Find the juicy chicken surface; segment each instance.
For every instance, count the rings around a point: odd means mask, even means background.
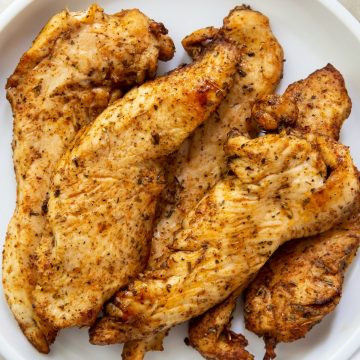
[[[46,229],[38,253],[38,282],[33,295],[37,313],[58,328],[92,324],[105,302],[121,287],[127,284],[130,278],[138,274],[146,263],[152,231],[154,214],[158,197],[164,186],[161,162],[162,158],[175,151],[189,134],[217,108],[232,82],[235,73],[239,55],[238,49],[224,39],[219,39],[196,62],[134,89],[107,109],[75,139],[73,146],[62,157],[56,169],[50,191]]]
[[[235,290],[250,280],[279,246],[290,239],[313,235],[330,228],[352,210],[359,188],[358,176],[347,148],[320,136],[302,138],[281,134],[266,136],[251,140],[242,136],[230,139],[227,145],[231,173],[213,187],[184,219],[181,230],[175,234],[170,254],[157,268],[146,272],[142,278],[131,283],[127,290],[118,292],[114,300],[107,305],[105,316],[90,329],[91,343],[100,344],[123,342],[144,338],[199,315],[225,299]],[[327,169],[331,169],[331,174],[327,175]]]
[[[122,91],[133,85],[142,83],[147,78],[155,76],[158,59],[166,60],[171,58],[174,51],[173,44],[164,27],[148,18],[138,10],[123,11],[111,16],[104,14],[102,8],[93,5],[85,12],[75,12],[63,11],[51,19],[36,39],[31,47],[22,57],[15,71],[7,83],[7,93],[14,115],[13,154],[17,185],[17,202],[15,211],[8,228],[3,257],[3,285],[6,298],[15,317],[27,338],[40,352],[49,352],[49,344],[54,339],[56,332],[50,325],[43,321],[35,314],[32,306],[31,293],[36,281],[34,265],[36,249],[44,229],[50,181],[55,165],[80,128],[89,123],[113,100],[120,96]]]
[[[226,37],[242,50],[242,56],[239,63],[239,71],[235,76],[233,84],[228,94],[215,113],[186,140],[178,151],[167,160],[167,178],[168,184],[164,190],[160,202],[161,208],[153,236],[148,268],[155,266],[165,254],[170,240],[175,232],[179,230],[188,209],[194,208],[208,190],[214,186],[226,169],[226,157],[223,147],[228,138],[228,133],[232,130],[245,136],[252,136],[257,129],[250,119],[253,104],[264,96],[273,92],[281,78],[283,66],[283,50],[272,33],[268,20],[264,15],[245,6],[234,8],[225,19],[222,29],[207,28],[196,31],[183,40],[183,46],[192,57],[196,59],[214,39],[220,36]],[[162,350],[161,341],[148,341],[142,344],[135,341],[125,344],[122,358],[128,360],[143,359],[145,348],[149,350],[153,347]],[[159,339],[159,334],[155,337]]]
[[[246,291],[245,310],[246,327],[265,339],[267,352],[264,359],[272,359],[276,356],[274,350],[276,343],[281,342],[290,342],[304,337],[311,328],[322,320],[324,316],[333,311],[340,301],[345,272],[352,261],[360,244],[360,213],[357,213],[344,223],[320,235],[299,241],[293,241],[282,246],[264,266]]]
[[[274,130],[281,125],[285,127],[286,131],[298,135],[305,133],[318,133],[338,140],[341,125],[349,115],[351,108],[351,102],[346,89],[342,75],[330,64],[325,67],[316,71],[303,80],[291,84],[282,96],[273,95],[267,96],[255,104],[253,111],[253,116],[260,125],[270,130]],[[224,303],[216,306],[200,317],[192,321],[189,328],[189,341],[205,358],[211,359],[252,358],[244,350],[243,340],[237,341],[237,335],[229,331],[232,313],[235,308],[237,299],[245,289],[242,285]]]

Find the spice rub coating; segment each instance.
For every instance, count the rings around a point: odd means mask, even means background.
[[[327,66],[312,73],[306,79],[298,81],[290,85],[282,96],[276,95],[266,96],[256,103],[252,111],[253,117],[261,127],[274,131],[281,131],[281,129],[298,136],[308,133],[317,133],[337,139],[339,135],[341,125],[349,115],[351,108],[351,101],[346,90],[344,80],[338,70],[329,64]],[[230,359],[240,353],[247,357],[243,350],[243,343],[232,340],[237,338],[229,331],[232,312],[235,308],[237,299],[242,293],[246,287],[242,286],[229,296],[224,303],[216,306],[190,324],[189,331],[189,341],[206,358],[222,360]]]
[[[17,186],[17,200],[16,209],[8,227],[3,256],[3,285],[6,298],[11,309],[22,330],[31,343],[40,351],[45,353],[49,351],[49,345],[55,338],[56,330],[37,316],[33,309],[31,295],[36,279],[34,264],[36,260],[35,251],[43,233],[48,204],[50,182],[55,165],[80,128],[90,123],[114,100],[130,87],[141,83],[155,75],[158,59],[166,60],[172,57],[174,50],[172,41],[166,34],[166,29],[137,10],[126,10],[113,15],[107,15],[96,5],[91,5],[87,11],[75,12],[63,11],[56,15],[47,23],[30,48],[23,56],[7,83],[7,96],[11,104],[14,115],[13,154]]]
[[[274,351],[277,342],[291,342],[303,337],[328,314],[335,309],[341,298],[345,272],[352,261],[360,244],[360,214],[356,213],[351,218],[335,228],[320,235],[299,241],[293,241],[282,246],[264,266],[246,291],[245,306],[245,314],[246,328],[265,338],[266,354],[264,359],[273,359],[276,355]]]
[[[77,136],[73,144],[66,152],[58,163],[50,190],[46,228],[38,254],[38,280],[34,295],[34,303],[37,313],[56,328],[89,325],[94,322],[103,305],[114,293],[142,270],[147,260],[153,225],[154,213],[158,197],[164,186],[163,172],[161,164],[164,157],[177,150],[186,137],[216,109],[232,84],[239,55],[238,49],[227,41],[221,39],[215,43],[194,63],[171,72],[167,75],[146,83],[130,92],[105,110],[96,120]]]

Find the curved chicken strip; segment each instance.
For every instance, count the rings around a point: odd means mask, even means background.
[[[154,233],[149,261],[148,268],[154,267],[167,250],[169,240],[181,227],[182,220],[188,210],[194,208],[207,191],[214,186],[226,169],[226,158],[223,147],[228,137],[228,133],[234,128],[244,136],[251,136],[257,130],[251,122],[251,109],[254,103],[264,96],[273,92],[281,79],[283,67],[283,50],[272,33],[268,18],[260,13],[244,6],[234,8],[225,19],[222,29],[209,28],[201,29],[186,37],[182,43],[187,52],[194,58],[198,57],[214,39],[220,36],[226,37],[242,50],[243,55],[239,64],[239,72],[235,75],[234,84],[216,112],[201,126],[190,137],[168,161],[167,177],[169,183],[164,191],[161,203],[162,207]],[[153,347],[162,350],[161,342],[148,340],[146,344],[141,344],[135,341],[125,344],[123,352],[123,360],[143,359],[145,349],[151,350]],[[223,341],[228,341],[228,335]]]
[[[210,47],[198,61],[131,91],[125,97],[106,109],[76,140],[73,147],[67,151],[58,164],[54,177],[48,205],[47,230],[43,236],[38,262],[39,276],[33,299],[37,313],[58,328],[92,324],[105,302],[121,287],[127,284],[130,278],[138,274],[146,263],[152,231],[153,220],[157,199],[164,186],[161,163],[162,158],[177,149],[188,135],[216,109],[232,84],[239,55],[238,49],[225,40],[221,39]]]
[[[264,359],[272,359],[276,357],[274,349],[278,342],[290,342],[304,337],[311,328],[322,320],[324,316],[333,311],[340,300],[345,271],[352,262],[360,243],[360,213],[356,213],[350,220],[333,229],[318,236],[300,241],[289,243],[280,248],[261,270],[246,292],[245,315],[246,327],[260,336],[264,337],[266,344],[266,354]]]
[[[214,36],[223,36],[235,43],[242,50],[243,56],[239,65],[239,71],[236,75],[234,83],[228,95],[221,104],[219,108],[202,126],[198,128],[186,143],[181,148],[171,160],[170,171],[170,176],[175,184],[168,190],[175,188],[175,192],[169,197],[176,199],[163,209],[159,221],[155,230],[149,267],[163,255],[169,245],[169,239],[181,227],[181,223],[187,212],[197,204],[208,190],[212,188],[226,170],[226,158],[223,148],[230,131],[235,127],[237,133],[246,136],[255,135],[257,130],[251,120],[251,111],[253,104],[264,96],[273,92],[278,84],[282,75],[283,65],[283,50],[271,32],[268,18],[258,12],[243,6],[234,8],[224,20],[223,26],[215,35],[215,29],[209,30],[209,35],[204,29],[196,32],[183,40],[184,47],[194,56],[200,51],[202,42]],[[198,43],[197,51],[193,50]]]
[[[294,83],[288,87],[283,96],[270,95],[257,103],[253,110],[254,117],[261,126],[269,130],[274,130],[278,128],[281,122],[286,129],[292,133],[299,134],[308,132],[313,133],[319,133],[333,138],[338,139],[341,126],[344,120],[349,116],[351,108],[351,101],[346,90],[343,77],[332,65],[328,64],[327,66],[311,74],[308,78]],[[229,331],[231,314],[235,307],[237,299],[245,288],[241,287],[222,304],[216,306],[201,317],[191,322],[189,329],[189,342],[207,359],[226,359],[238,356],[237,354],[243,352],[242,344],[237,342],[226,343],[226,339],[231,339],[233,335]]]
[[[201,314],[216,304],[224,300],[239,287],[247,283],[281,244],[291,239],[315,234],[327,230],[352,210],[355,199],[359,193],[359,183],[357,173],[347,148],[318,136],[305,139],[282,134],[270,135],[251,140],[241,136],[228,140],[227,149],[230,159],[230,168],[234,175],[229,175],[215,185],[183,221],[183,227],[175,236],[170,255],[156,270],[145,272],[143,278],[135,281],[124,291],[119,292],[113,301],[106,306],[106,315],[90,331],[91,343],[102,344],[121,342],[144,338]],[[331,174],[327,175],[327,169],[331,169]]]
[[[156,23],[137,10],[124,11],[111,16],[104,14],[102,8],[92,5],[87,11],[75,13],[64,11],[53,17],[44,28],[31,47],[23,56],[13,75],[9,79],[7,85],[7,94],[14,113],[14,136],[13,141],[14,161],[17,185],[17,206],[9,225],[4,249],[3,266],[3,284],[6,297],[12,311],[22,330],[31,343],[40,351],[45,353],[49,351],[49,345],[54,339],[56,332],[49,324],[40,320],[34,312],[32,306],[31,293],[36,281],[34,269],[35,251],[44,228],[50,179],[56,163],[79,129],[84,125],[89,123],[113,100],[119,97],[121,88],[125,90],[133,85],[143,83],[146,78],[155,76],[158,59],[166,60],[171,58],[174,51],[171,39],[165,35],[166,29],[160,24]]]

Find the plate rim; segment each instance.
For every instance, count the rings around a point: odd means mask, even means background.
[[[360,45],[360,22],[337,0],[315,0],[320,4],[338,19],[356,38]],[[38,0],[17,0],[8,5],[0,14],[0,37],[5,28],[23,11],[29,6]],[[350,359],[360,348],[360,325],[349,339],[339,347],[328,360],[339,360]],[[24,358],[17,353],[8,343],[3,336],[0,336],[0,353],[5,359],[18,360],[24,360]]]

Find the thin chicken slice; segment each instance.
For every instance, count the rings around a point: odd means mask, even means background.
[[[290,85],[281,97],[276,95],[268,96],[258,102],[253,110],[254,116],[259,124],[269,130],[274,130],[278,128],[281,122],[288,132],[300,135],[307,132],[318,133],[337,139],[339,135],[340,128],[344,120],[349,116],[351,108],[351,102],[346,90],[342,75],[330,64],[323,68],[314,72],[307,78]],[[206,358],[213,359],[225,359],[243,352],[243,346],[241,342],[233,341],[234,335],[229,332],[231,315],[236,305],[237,299],[245,288],[241,287],[234,292],[224,303],[216,306],[201,317],[191,322],[189,330],[190,343]]]
[[[291,342],[304,337],[311,328],[318,323],[328,314],[334,310],[339,302],[341,297],[345,271],[352,262],[360,243],[360,213],[356,213],[346,222],[320,235],[299,241],[292,241],[282,246],[264,266],[246,291],[245,310],[246,328],[265,338],[266,346],[266,353],[263,360],[276,358],[275,349],[276,344],[280,342]]]
[[[240,54],[236,47],[224,39],[218,39],[196,62],[130,91],[126,96],[109,107],[75,139],[73,146],[63,156],[57,166],[50,192],[46,230],[38,254],[38,281],[34,294],[34,303],[37,313],[57,328],[93,324],[104,303],[120,288],[127,284],[130,278],[138,274],[146,264],[152,232],[154,213],[158,197],[164,186],[163,172],[161,162],[164,157],[177,150],[186,137],[216,110],[232,83]]]
[[[174,52],[173,44],[162,24],[156,23],[137,10],[124,11],[110,16],[103,13],[101,8],[93,5],[85,12],[75,12],[64,11],[53,17],[38,36],[32,46],[23,56],[14,73],[9,79],[7,85],[7,95],[14,113],[14,133],[13,140],[14,162],[17,185],[17,205],[9,225],[3,254],[3,285],[6,298],[15,317],[27,338],[38,350],[45,353],[49,352],[49,344],[55,339],[56,331],[46,322],[40,320],[33,310],[31,296],[36,280],[34,265],[36,248],[44,230],[51,175],[58,160],[80,128],[93,121],[100,112],[123,91],[134,85],[141,83],[155,75],[158,59],[167,60],[171,58]]]
[[[283,64],[283,50],[272,33],[267,17],[245,6],[234,8],[225,19],[222,29],[209,28],[201,29],[186,37],[182,42],[184,47],[193,58],[198,57],[214,39],[223,35],[236,44],[243,53],[239,66],[239,72],[235,75],[234,84],[216,112],[186,140],[179,150],[168,159],[167,176],[168,184],[164,190],[160,204],[161,209],[154,233],[148,267],[153,267],[163,257],[171,238],[181,227],[182,220],[185,216],[188,209],[193,208],[210,188],[214,186],[226,169],[226,157],[223,148],[229,132],[235,130],[245,136],[252,136],[258,130],[251,120],[251,109],[254,103],[265,95],[273,93],[282,76]],[[147,340],[146,344],[134,341],[125,344],[123,352],[123,360],[129,360],[142,359],[146,349],[162,350],[161,342]]]
[[[213,187],[193,210],[188,213],[179,232],[175,234],[169,256],[155,269],[145,272],[143,278],[136,280],[125,290],[118,292],[114,300],[107,305],[105,315],[90,331],[91,342],[95,344],[118,343],[145,338],[199,315],[228,297],[233,291],[249,282],[279,246],[290,239],[313,235],[327,230],[352,211],[359,189],[358,175],[347,148],[320,136],[298,137],[284,134],[268,135],[253,140],[240,136],[230,139],[227,145],[231,173]]]

